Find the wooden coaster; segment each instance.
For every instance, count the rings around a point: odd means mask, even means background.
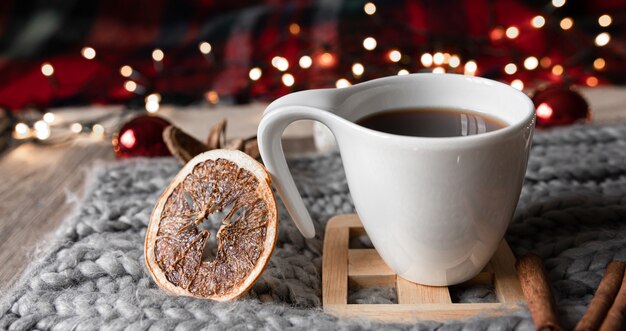
[[[349,249],[349,239],[365,233],[357,214],[349,214],[334,217],[327,222],[324,244],[322,274],[324,311],[340,317],[365,317],[372,320],[400,322],[414,322],[420,320],[445,320],[462,319],[479,315],[500,315],[519,309],[519,305],[524,299],[515,268],[515,257],[504,239],[487,267],[473,279],[457,286],[483,284],[493,285],[498,303],[452,303],[448,287],[434,287],[421,285],[410,282],[396,275],[385,263],[374,249]],[[398,304],[348,304],[348,285],[364,287],[389,286],[396,287]]]

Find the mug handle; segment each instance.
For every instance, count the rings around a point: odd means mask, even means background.
[[[260,153],[263,161],[289,213],[303,236],[312,239],[315,235],[315,229],[311,218],[299,193],[289,169],[283,151],[281,137],[286,127],[293,122],[299,120],[312,120],[320,122],[328,127],[337,140],[337,124],[343,119],[324,109],[332,109],[334,90],[328,89],[305,91],[294,93],[281,98],[268,106],[259,124],[257,135]]]

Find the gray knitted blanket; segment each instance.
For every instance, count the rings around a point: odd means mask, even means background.
[[[373,328],[427,330],[527,330],[533,328],[528,312],[523,305],[517,313],[501,317],[477,317],[469,320],[440,323],[426,321],[413,325],[381,325],[358,319],[339,319],[326,314],[321,309],[321,261],[324,224],[329,218],[337,214],[354,212],[338,154],[332,153],[291,160],[291,168],[316,224],[317,237],[307,241],[301,236],[281,205],[278,243],[266,270],[247,296],[234,302],[222,303],[166,295],[152,281],[144,265],[143,248],[145,231],[153,205],[161,192],[181,166],[171,158],[130,160],[100,165],[89,174],[89,185],[85,198],[78,203],[75,214],[64,223],[55,239],[45,244],[43,256],[33,263],[22,279],[0,303],[0,329],[19,330],[83,330],[102,329],[106,330],[289,329],[368,329]],[[581,317],[601,278],[606,264],[612,259],[626,260],[626,125],[598,126],[589,125],[571,127],[536,133],[525,183],[514,221],[506,235],[516,255],[533,252],[543,257],[564,327],[569,328]],[[390,303],[396,300],[393,289],[382,288],[351,291],[349,301],[357,303]],[[460,301],[487,301],[493,299],[493,289],[476,287],[453,294]]]

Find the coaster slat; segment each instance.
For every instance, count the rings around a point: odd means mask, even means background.
[[[398,322],[414,322],[420,320],[440,320],[461,319],[479,315],[500,315],[518,309],[520,304],[524,299],[516,272],[514,255],[504,240],[500,244],[490,263],[473,279],[457,286],[493,285],[499,302],[495,303],[452,303],[448,287],[434,287],[415,284],[396,275],[385,263],[374,249],[349,249],[350,238],[365,233],[356,213],[337,216],[327,222],[322,267],[323,306],[325,311],[340,317],[364,317],[374,320]],[[347,304],[348,285],[355,285],[363,287],[384,286],[392,286],[396,288],[398,304]]]

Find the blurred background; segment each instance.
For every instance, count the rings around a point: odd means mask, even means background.
[[[296,90],[325,87],[342,87],[382,76],[422,72],[448,72],[493,78],[529,92],[552,87],[591,87],[614,86],[626,83],[626,0],[476,0],[366,1],[360,0],[176,1],[155,0],[125,1],[118,0],[98,1],[59,0],[54,1],[7,0],[0,2],[0,108],[4,110],[4,138],[37,138],[35,123],[42,120],[51,125],[55,118],[43,114],[59,108],[110,105],[122,105],[125,111],[156,113],[165,105],[213,108],[222,105],[242,105],[258,102],[267,103],[280,96]],[[588,106],[574,96],[560,96],[567,104],[543,109],[545,114],[555,114],[539,125],[566,124],[588,116]],[[68,122],[65,129],[78,133],[100,131],[93,119],[74,126]],[[566,116],[556,121],[556,115]]]

